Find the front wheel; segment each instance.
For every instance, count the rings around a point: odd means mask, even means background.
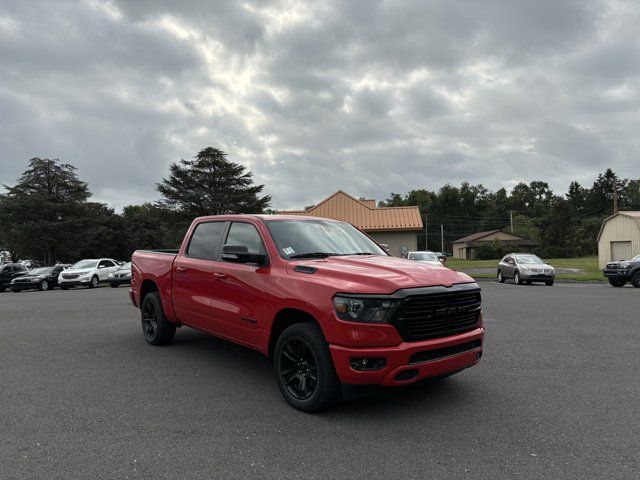
[[[119,285],[115,283],[112,283],[109,285],[113,288],[118,288]]]
[[[335,371],[328,345],[319,326],[314,323],[299,323],[291,326],[284,331],[278,339],[274,353],[274,364],[277,382],[282,394],[290,405],[299,410],[307,412],[315,412],[329,408],[341,399],[341,385]]]
[[[149,344],[158,346],[169,344],[175,336],[176,328],[175,324],[167,320],[163,310],[159,293],[153,292],[145,296],[141,306],[141,320],[142,328],[145,339]]]
[[[626,280],[617,278],[609,278],[609,283],[614,287],[622,287],[626,284]]]
[[[99,279],[97,275],[94,275],[91,279],[89,286],[89,288],[97,288],[99,285]]]
[[[634,274],[631,280],[631,284],[636,288],[640,288],[640,271]]]
[[[505,280],[501,271],[499,270],[497,274],[497,281],[500,283],[504,283],[505,281]]]
[[[519,272],[516,271],[514,275],[514,283],[517,285],[521,285],[522,283],[519,273]]]
[[[49,290],[49,285],[47,280],[42,280],[38,286],[38,289],[41,291],[45,291]]]
[[[546,282],[545,280],[545,285],[548,286],[552,286],[554,284],[554,280],[547,280]]]

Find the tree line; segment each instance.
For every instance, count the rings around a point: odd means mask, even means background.
[[[32,158],[25,171],[13,186],[4,185],[6,192],[0,195],[0,250],[9,250],[14,259],[36,259],[51,265],[54,261],[73,262],[82,258],[109,257],[128,260],[135,249],[154,248],[178,248],[187,227],[195,216],[235,213],[260,213],[268,209],[271,199],[270,195],[261,195],[265,185],[254,185],[251,173],[244,166],[231,162],[223,151],[209,147],[199,152],[193,160],[183,160],[170,164],[168,177],[155,185],[160,197],[156,202],[126,206],[120,214],[102,203],[92,201],[88,184],[80,179],[74,166],[52,159]]]
[[[433,250],[440,250],[443,236],[445,250],[450,251],[452,241],[472,233],[499,229],[510,231],[513,223],[513,232],[539,243],[538,253],[546,257],[571,257],[592,255],[597,252],[596,238],[603,219],[613,213],[614,209],[626,210],[640,209],[640,179],[621,179],[610,168],[598,175],[591,186],[584,186],[576,181],[571,182],[567,192],[561,195],[555,194],[545,181],[520,182],[509,193],[504,187],[493,192],[482,185],[474,185],[464,182],[458,187],[446,184],[437,191],[423,189],[413,190],[405,194],[392,193],[386,200],[379,202],[379,206],[399,206],[418,205],[424,220],[426,214],[428,247]],[[488,256],[496,258],[503,252],[497,244]],[[425,234],[419,236],[418,247],[425,248]]]
[[[88,184],[79,178],[75,167],[55,159],[32,158],[22,175],[13,186],[4,185],[5,193],[0,194],[0,250],[9,250],[14,258],[33,258],[51,265],[54,261],[71,262],[82,258],[103,257],[128,259],[136,248],[177,248],[192,219],[197,216],[236,213],[270,213],[271,196],[262,194],[265,186],[254,184],[252,174],[242,165],[230,161],[224,152],[208,146],[191,159],[170,164],[168,177],[156,184],[159,200],[138,205],[128,205],[119,213],[102,203],[92,201]],[[504,188],[494,191],[464,181],[460,186],[444,185],[437,192],[419,188],[404,194],[392,193],[379,206],[396,206],[417,205],[427,222],[428,235],[418,235],[418,247],[424,249],[426,237],[429,249],[440,250],[442,238],[448,251],[452,240],[478,231],[513,228],[514,233],[538,241],[540,255],[557,257],[591,255],[597,251],[596,237],[603,218],[612,213],[613,209],[640,209],[640,179],[621,179],[610,169],[606,169],[589,188],[573,181],[565,195],[555,195],[545,181],[519,183],[509,192]],[[488,256],[497,256],[501,252],[491,251]]]

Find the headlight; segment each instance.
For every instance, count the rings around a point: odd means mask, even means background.
[[[630,266],[630,262],[622,262],[624,263],[620,263],[620,268],[626,269],[627,268]]]
[[[352,322],[367,323],[388,323],[398,305],[398,301],[390,299],[356,298],[336,296],[334,299],[334,309],[339,319]]]
[[[114,276],[114,274],[113,273],[109,273],[108,278],[113,278]]]

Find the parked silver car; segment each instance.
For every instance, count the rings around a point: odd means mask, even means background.
[[[548,286],[553,285],[555,278],[555,269],[550,265],[546,263],[536,255],[525,253],[512,253],[507,255],[498,263],[497,278],[497,282],[504,283],[506,279],[512,279],[515,284],[520,285],[523,283],[531,284],[533,282],[543,282]]]

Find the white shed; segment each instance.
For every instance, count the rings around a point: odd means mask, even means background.
[[[598,237],[598,253],[599,267],[603,269],[607,262],[624,259],[628,259],[636,255],[640,254],[640,211],[621,211],[603,220]]]

